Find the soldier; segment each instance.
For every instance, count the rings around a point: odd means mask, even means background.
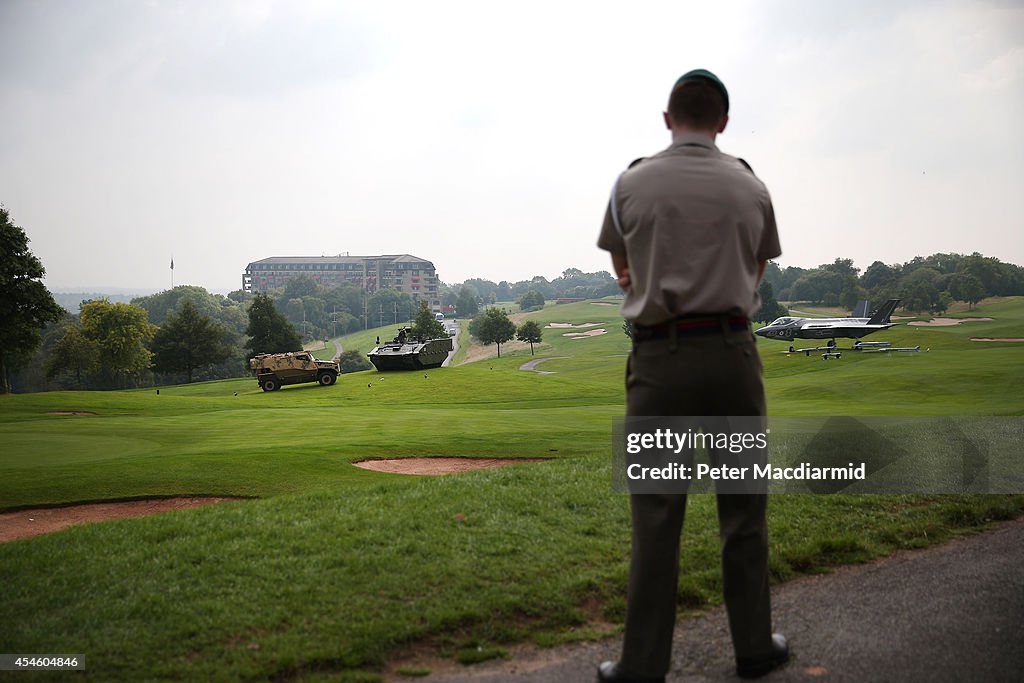
[[[781,254],[772,204],[767,189],[742,160],[720,153],[714,141],[728,123],[729,97],[724,84],[711,72],[700,69],[685,73],[673,86],[664,118],[673,142],[663,151],[628,168],[615,184],[597,245],[610,252],[616,276],[625,293],[622,314],[633,326],[633,348],[627,366],[626,389],[627,416],[766,415],[762,370],[748,318],[759,309],[758,285],[767,261]],[[678,560],[686,494],[631,495],[633,535],[623,652],[619,661],[599,666],[598,681],[649,683],[662,682],[669,669],[678,583]],[[722,550],[724,593],[739,676],[758,678],[789,659],[785,638],[771,631],[765,494],[720,494],[717,498]]]

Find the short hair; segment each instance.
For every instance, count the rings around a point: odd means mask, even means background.
[[[695,78],[681,83],[671,91],[668,107],[668,114],[674,124],[680,124],[700,129],[715,129],[726,112],[725,101],[718,89],[708,80]]]

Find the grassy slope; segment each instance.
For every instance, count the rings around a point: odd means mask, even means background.
[[[249,379],[134,392],[34,394],[0,399],[0,509],[63,502],[186,493],[257,496],[262,499],[73,529],[0,547],[5,593],[0,609],[0,651],[86,652],[92,680],[314,678],[317,671],[346,680],[370,680],[386,656],[408,643],[430,639],[447,655],[530,636],[543,642],[588,635],[586,604],[600,603],[604,617],[620,620],[629,543],[627,500],[609,493],[609,419],[622,413],[622,378],[628,345],[615,307],[581,303],[547,308],[533,315],[542,322],[608,322],[609,335],[574,340],[548,328],[537,356],[572,356],[542,364],[552,375],[516,371],[530,352],[427,373],[355,373],[329,388],[303,384],[266,395]],[[1023,414],[1021,345],[970,343],[969,336],[1024,336],[1024,299],[1014,299],[969,312],[997,319],[953,328],[895,328],[885,339],[932,349],[928,353],[886,356],[845,354],[839,363],[784,354],[780,342],[761,341],[771,409],[775,414]],[[770,502],[774,578],[926,543],[1024,509],[1024,496],[778,496]],[[680,603],[695,608],[717,600],[720,588],[713,500],[698,495],[688,514]],[[424,455],[555,457],[552,462],[436,479],[369,473],[348,464],[358,458]],[[92,416],[47,415],[51,410],[91,410]]]

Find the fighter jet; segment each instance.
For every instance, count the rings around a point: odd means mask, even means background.
[[[757,335],[770,339],[789,341],[799,338],[806,339],[830,339],[829,346],[835,346],[835,338],[840,337],[856,339],[893,326],[890,317],[900,299],[890,299],[866,317],[826,318],[780,317],[770,324],[755,331]],[[866,306],[860,305],[854,314],[866,310]]]

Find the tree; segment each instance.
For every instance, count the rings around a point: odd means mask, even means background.
[[[805,269],[793,266],[789,266],[783,270],[776,267],[772,268],[773,263],[769,262],[769,266],[766,269],[765,279],[771,282],[776,294],[777,300],[784,301],[788,301],[792,300],[791,288],[795,282],[809,271]]]
[[[477,338],[485,345],[497,343],[498,356],[500,359],[500,345],[512,339],[516,332],[515,326],[502,309],[492,307],[487,309],[478,328]]]
[[[758,321],[770,322],[780,317],[787,315],[788,310],[775,299],[772,283],[766,279],[761,282],[759,288],[759,292],[761,300],[761,307],[753,318]]]
[[[983,286],[980,280],[972,274],[968,273],[958,273],[950,280],[950,294],[957,299],[968,302],[970,309],[982,299],[984,298],[985,294]]]
[[[285,286],[282,298],[286,300],[311,296],[317,296],[319,289],[319,285],[311,276],[303,274],[290,276]]]
[[[249,338],[245,347],[251,351],[247,357],[251,358],[260,353],[281,353],[301,350],[302,346],[301,340],[295,329],[276,308],[272,300],[268,295],[260,293],[255,296],[248,312],[249,322],[246,332]]]
[[[136,376],[151,366],[152,354],[145,346],[153,338],[156,328],[148,322],[147,312],[141,307],[124,303],[111,303],[104,299],[83,304],[80,315],[82,331],[85,337],[97,345],[99,378],[101,385],[108,388],[125,385],[125,381]]]
[[[324,292],[323,297],[325,308],[332,312],[346,312],[355,317],[361,318],[363,310],[364,293],[361,288],[351,283],[344,282]]]
[[[530,320],[523,323],[516,331],[516,337],[518,340],[530,343],[531,351],[531,355],[534,355],[534,344],[542,342],[542,331],[539,325],[536,321]]]
[[[562,272],[561,276],[552,281],[549,286],[550,294],[539,284],[530,288],[538,291],[547,298],[557,298],[561,297],[576,298],[597,298],[620,293],[615,279],[606,270],[592,273],[585,273],[576,268],[568,268]]]
[[[461,317],[471,317],[477,314],[479,310],[477,291],[471,285],[463,285],[460,289],[456,303],[456,312]]]
[[[373,327],[411,320],[418,309],[411,295],[394,289],[382,289],[373,293],[369,298],[367,303],[368,311],[369,327]]]
[[[849,281],[840,294],[839,301],[839,305],[847,310],[852,311],[856,306],[858,302],[867,298],[867,292],[854,281]]]
[[[176,311],[169,314],[164,323],[155,334],[152,346],[154,354],[154,367],[159,372],[186,372],[188,384],[192,382],[194,370],[199,367],[217,364],[227,359],[231,351],[223,342],[226,332],[223,327],[202,314],[190,300],[185,299]]]
[[[242,304],[246,303],[251,299],[252,295],[251,293],[240,289],[231,291],[226,297],[228,299],[237,303]]]
[[[853,278],[855,281],[859,273],[859,269],[855,268],[851,259],[846,259],[836,258],[832,264],[823,264],[820,269],[832,272],[841,276],[845,279]]]
[[[222,343],[229,348],[229,355],[219,363],[196,366],[202,372],[192,377],[192,381],[244,375],[243,365],[245,336],[248,320],[246,308],[230,295],[226,297],[219,294],[213,294],[201,287],[181,285],[149,296],[132,298],[131,303],[147,310],[149,322],[162,327],[169,316],[179,310],[185,301],[190,302],[198,312],[223,328]],[[249,293],[240,292],[242,302],[252,298]]]
[[[472,278],[464,281],[463,286],[468,286],[472,288],[476,295],[480,300],[493,302],[497,300],[497,293],[498,285],[489,280],[478,278]]]
[[[40,331],[49,323],[56,322],[65,314],[41,280],[45,274],[41,261],[28,250],[29,240],[23,229],[13,224],[6,208],[0,205],[0,293],[0,384],[0,393],[10,393],[8,369],[20,366],[38,347],[41,341]]]
[[[78,324],[70,324],[65,327],[63,335],[53,348],[46,363],[45,369],[47,379],[54,379],[66,373],[73,374],[75,379],[75,386],[82,389],[85,385],[85,378],[89,377],[99,366],[99,346],[92,340],[87,338]]]
[[[830,306],[838,305],[841,291],[846,283],[847,277],[836,271],[830,266],[823,267],[807,272],[794,282],[790,290],[790,299],[795,300],[813,302],[820,302]]]
[[[902,297],[904,306],[911,311],[935,313],[942,308],[940,297],[940,275],[935,269],[926,266],[917,268],[901,279],[900,286],[903,290]]]
[[[357,350],[344,351],[339,357],[338,360],[340,367],[342,373],[349,373],[372,369],[372,365],[364,354]]]
[[[543,294],[536,290],[531,290],[522,296],[519,302],[521,310],[525,311],[543,308],[545,303],[545,298]]]
[[[485,313],[480,313],[469,321],[468,327],[468,331],[471,336],[479,340],[481,337],[481,331],[486,317]]]
[[[936,315],[942,315],[952,304],[954,300],[948,291],[940,291],[937,302],[932,308],[932,312]]]
[[[898,281],[900,275],[898,267],[889,266],[879,261],[874,261],[866,270],[860,280],[860,285],[869,290],[894,284]]]
[[[308,330],[308,322],[305,316],[305,305],[302,298],[297,297],[295,298],[285,299],[281,302],[284,316],[294,326],[300,326],[299,333],[304,341],[310,337]]]
[[[419,310],[413,325],[412,332],[413,336],[425,339],[430,339],[447,336],[445,328],[443,324],[437,320],[425,301],[420,301]]]
[[[180,285],[172,289],[148,296],[132,298],[131,303],[145,309],[148,314],[148,321],[156,325],[162,325],[166,318],[175,310],[180,307],[182,300],[189,300],[201,314],[213,318],[217,316],[221,311],[225,298],[219,295],[210,294],[205,288],[187,285]]]

